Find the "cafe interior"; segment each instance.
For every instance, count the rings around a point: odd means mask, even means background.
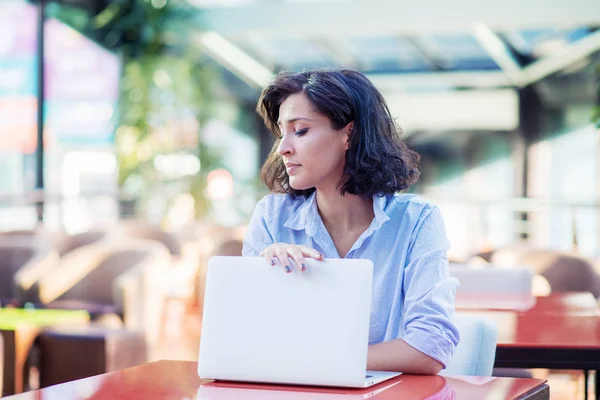
[[[255,0],[0,0],[0,394],[15,399],[271,399],[282,398],[529,399],[600,399],[600,34],[600,3],[596,0],[517,1]],[[409,191],[440,207],[449,243],[449,274],[458,280],[455,314],[469,322],[460,326],[461,341],[451,364],[437,376],[406,375],[368,391],[305,387],[216,384],[197,375],[208,259],[217,255],[239,256],[255,203],[269,193],[260,179],[260,170],[275,141],[254,109],[261,91],[278,72],[347,66],[363,72],[383,94],[408,146],[421,155],[421,178]]]

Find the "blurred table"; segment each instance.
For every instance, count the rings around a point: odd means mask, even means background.
[[[553,293],[548,296],[538,297],[532,295],[508,293],[458,293],[456,297],[456,309],[460,311],[469,310],[510,311],[532,314],[585,315],[600,315],[600,308],[597,301],[591,293],[587,292],[559,292]]]
[[[403,375],[367,389],[345,389],[253,384],[240,384],[203,380],[197,376],[197,362],[175,361],[159,361],[154,363],[53,386],[42,389],[13,396],[11,400],[22,400],[52,398],[64,400],[85,398],[97,400],[108,399],[207,399],[216,400],[223,399],[232,400],[239,399],[268,400],[281,399],[304,400],[345,400],[370,398],[379,400],[390,399],[417,400],[426,399],[455,399],[460,400],[485,399],[549,399],[549,388],[545,380],[508,378],[478,377],[454,377]]]
[[[24,385],[24,370],[30,350],[40,331],[45,327],[61,325],[89,325],[90,317],[87,311],[38,309],[0,308],[0,331],[4,340],[4,371],[2,396],[23,392]]]
[[[600,315],[600,308],[596,299],[590,292],[564,292],[560,293],[553,293],[545,297],[537,297],[535,305],[529,312],[531,314],[545,314],[568,315],[572,316],[579,315],[586,315],[591,316],[596,315]]]
[[[481,315],[495,321],[499,331],[498,344],[496,354],[495,367],[518,368],[534,368],[587,370],[596,370],[596,397],[599,398],[600,378],[598,372],[600,368],[600,310],[594,297],[588,293],[557,293],[546,297],[537,297],[533,306],[526,310],[496,309],[490,298],[484,296],[479,309],[462,309],[457,305],[457,312]]]

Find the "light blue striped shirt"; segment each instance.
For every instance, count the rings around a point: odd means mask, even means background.
[[[358,239],[345,257],[370,259],[374,265],[374,278],[369,337],[369,345],[400,338],[413,347],[447,366],[454,353],[459,337],[458,330],[452,322],[457,281],[449,276],[447,254],[449,246],[441,214],[438,208],[413,195],[399,194],[373,197],[374,218],[370,226]],[[286,243],[304,245],[322,252],[328,258],[340,258],[333,241],[323,223],[317,208],[316,197],[314,193],[308,199],[301,196],[294,198],[288,195],[268,195],[257,203],[245,237],[242,255],[255,256],[272,243]]]

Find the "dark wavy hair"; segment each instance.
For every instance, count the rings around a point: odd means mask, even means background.
[[[309,196],[316,189],[297,190],[292,188],[282,159],[277,152],[281,135],[278,123],[280,106],[290,95],[302,92],[308,99],[315,111],[327,117],[331,122],[332,128],[338,130],[354,122],[345,159],[344,173],[339,185],[342,195],[347,193],[364,196],[391,194],[407,189],[419,179],[419,155],[408,147],[401,138],[401,129],[395,122],[383,97],[368,78],[358,71],[344,68],[322,70],[313,70],[293,74],[285,73],[278,74],[270,85],[264,89],[259,99],[256,109],[267,127],[277,139],[262,168],[261,179],[270,191],[281,193]]]

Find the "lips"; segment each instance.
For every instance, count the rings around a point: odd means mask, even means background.
[[[285,163],[286,170],[288,174],[292,174],[295,171],[301,166],[300,164],[290,163]]]

